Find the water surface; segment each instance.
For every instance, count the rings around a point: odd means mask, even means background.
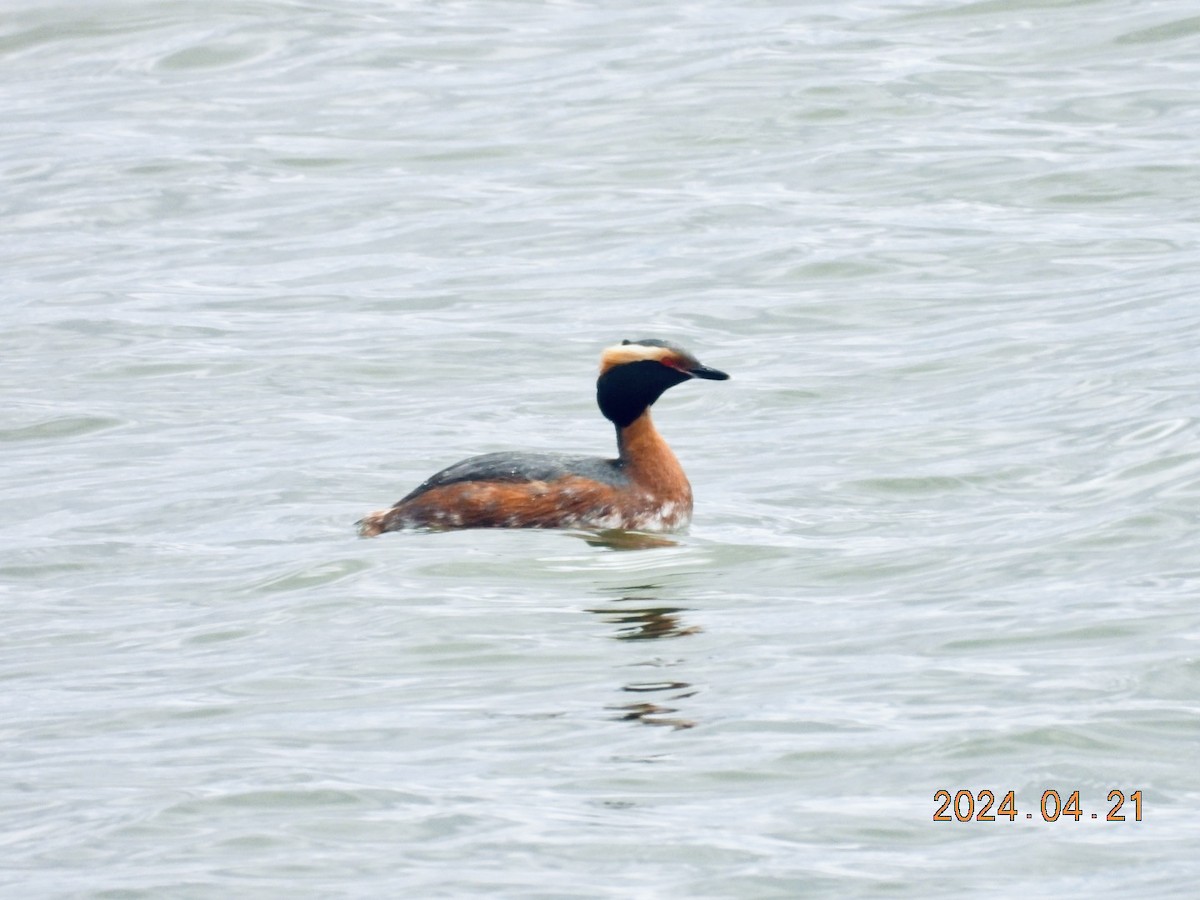
[[[727,897],[1191,894],[1196,878],[1200,450],[1196,376],[1200,20],[1187,2],[958,2],[587,4],[100,0],[8,5],[0,15],[3,327],[0,331],[0,616],[0,887],[29,896],[314,896]],[[476,532],[355,539],[352,522],[463,455],[513,448],[610,454],[613,435],[593,407],[594,366],[604,345],[650,335],[677,340],[734,379],[677,387],[655,410],[698,495],[693,529],[669,546],[628,549],[566,533]],[[937,790],[1016,792],[1017,821],[933,822]],[[1109,791],[1143,792],[1143,821],[1105,822]],[[1079,790],[1083,816],[1043,822],[1040,799]]]

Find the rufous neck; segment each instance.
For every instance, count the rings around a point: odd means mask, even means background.
[[[647,410],[630,424],[618,430],[619,461],[632,480],[659,498],[690,506],[691,490],[686,477],[674,453],[655,427]]]
[[[617,428],[617,440],[620,459],[627,462],[656,453],[664,443],[651,418],[650,412],[647,408],[640,416],[627,426]]]

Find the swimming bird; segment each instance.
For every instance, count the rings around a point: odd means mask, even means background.
[[[601,412],[616,427],[618,456],[614,459],[531,452],[497,452],[468,458],[431,476],[391,508],[369,514],[357,523],[360,536],[369,537],[390,531],[477,528],[567,528],[663,532],[679,530],[691,522],[693,491],[674,453],[656,429],[649,409],[666,390],[691,379],[728,380],[727,373],[701,364],[692,354],[667,340],[628,340],[603,350],[595,395]]]

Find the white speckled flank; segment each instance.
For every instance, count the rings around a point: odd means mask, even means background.
[[[656,509],[634,518],[631,523],[625,526],[631,530],[655,532],[667,532],[679,530],[690,524],[691,516],[691,511],[681,508],[681,504],[673,502],[668,502]]]

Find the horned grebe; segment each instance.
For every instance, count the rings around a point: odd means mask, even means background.
[[[693,491],[677,459],[652,422],[649,408],[666,389],[693,378],[728,380],[727,373],[703,365],[687,351],[667,341],[648,339],[623,342],[602,352],[596,396],[601,413],[616,426],[619,456],[615,459],[522,452],[500,452],[471,457],[436,473],[389,509],[371,513],[357,523],[360,535],[367,537],[396,530],[477,528],[482,527],[618,529],[661,532],[679,530],[691,522]]]

